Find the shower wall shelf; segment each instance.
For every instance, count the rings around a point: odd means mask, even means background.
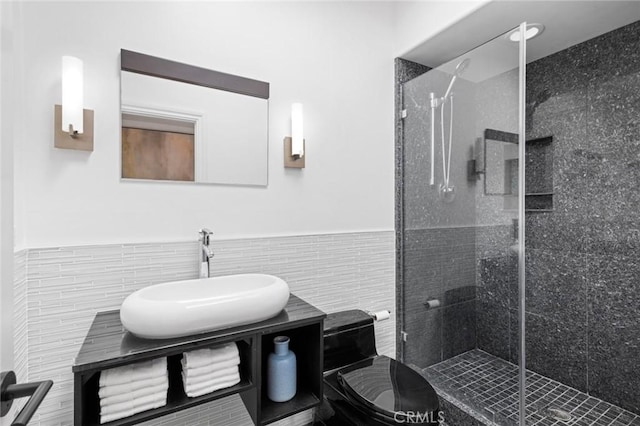
[[[476,180],[480,174],[484,173],[484,195],[503,197],[503,210],[508,211],[516,210],[518,194],[518,159],[517,146],[519,138],[517,134],[493,129],[485,129],[483,139],[477,139],[474,152],[481,154],[468,163],[468,180]],[[553,135],[544,137],[526,140],[525,175],[527,193],[525,195],[525,212],[550,212],[554,210],[553,205]]]
[[[527,140],[526,145],[525,176],[527,192],[525,195],[525,211],[530,212],[554,212],[553,193],[553,145],[552,147],[553,136],[545,137]]]

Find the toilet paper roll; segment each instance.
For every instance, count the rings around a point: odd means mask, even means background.
[[[434,300],[429,300],[424,303],[425,306],[429,309],[440,307],[441,303],[440,300],[436,299],[432,299]]]
[[[382,311],[374,312],[372,315],[374,320],[376,321],[380,321],[385,320],[390,318],[390,311],[388,310],[384,310]]]

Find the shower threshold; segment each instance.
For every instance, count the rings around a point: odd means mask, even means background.
[[[424,375],[443,399],[475,417],[477,423],[490,425],[509,426],[518,426],[519,399],[518,392],[518,366],[480,350],[476,349],[467,352],[422,370]],[[586,425],[601,426],[640,426],[640,416],[533,372],[527,370],[527,410],[526,425],[547,426]]]

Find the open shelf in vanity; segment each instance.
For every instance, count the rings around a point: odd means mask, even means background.
[[[265,385],[261,390],[260,396],[261,402],[261,424],[268,424],[317,405],[322,401],[322,380],[316,380],[322,377],[323,355],[323,323],[316,323],[305,326],[283,330],[273,331],[262,336],[261,345],[261,383],[267,383],[267,358],[273,347],[273,339],[277,336],[285,334],[291,339],[290,348],[296,355],[297,361],[297,381],[298,385],[297,392],[292,400],[280,403],[273,402],[268,399]]]
[[[100,424],[100,409],[98,392],[100,372],[106,369],[167,356],[169,383],[167,405],[103,424],[117,426],[132,425],[202,404],[234,394],[240,395],[250,416],[256,425],[264,425],[318,405],[322,399],[323,320],[326,314],[292,294],[288,304],[278,316],[265,321],[203,334],[163,340],[140,339],[125,331],[119,319],[119,311],[100,312],[96,315],[73,366],[74,380],[74,425],[91,426]],[[183,352],[213,346],[229,342],[237,342],[240,355],[240,382],[234,386],[195,398],[187,397],[183,390],[180,359]],[[296,396],[290,401],[282,403],[271,402],[266,396],[266,360],[273,347],[273,337],[283,334],[291,337],[291,348],[298,358],[297,381],[298,385]]]

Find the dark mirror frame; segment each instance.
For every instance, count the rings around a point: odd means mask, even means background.
[[[121,48],[121,71],[126,71],[187,83],[265,99],[269,99],[270,89],[269,83],[261,81],[178,62],[127,50]]]
[[[487,183],[489,179],[490,170],[487,166],[487,145],[488,141],[493,141],[497,142],[518,144],[518,134],[492,129],[485,129],[484,136],[483,157],[484,175],[484,195],[498,195],[502,196],[509,195],[515,195],[510,193],[502,193],[488,192]]]

